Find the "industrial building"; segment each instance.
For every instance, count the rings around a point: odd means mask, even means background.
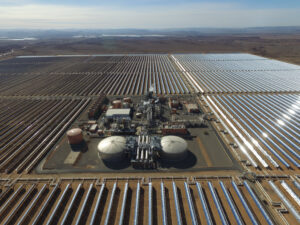
[[[128,109],[127,108],[123,109],[108,109],[106,113],[106,117],[110,119],[126,119],[130,120],[131,110],[132,109]]]
[[[183,124],[174,124],[172,125],[163,125],[162,132],[163,135],[177,134],[178,135],[187,135],[188,133],[188,131],[185,125]]]
[[[159,160],[173,161],[177,161],[184,160],[187,153],[187,142],[183,139],[179,137],[175,136],[167,136],[161,137],[155,136],[143,135],[141,136],[127,136],[126,138],[121,136],[111,136],[104,139],[99,142],[98,147],[99,154],[100,158],[104,161],[117,162],[123,160],[127,160],[131,162],[135,168],[146,168],[150,169],[156,167]]]
[[[0,224],[110,224],[114,225],[121,224],[260,224],[264,225],[289,224],[299,224],[300,191],[299,134],[300,66],[243,53],[226,54],[139,54],[17,57],[0,61]]]

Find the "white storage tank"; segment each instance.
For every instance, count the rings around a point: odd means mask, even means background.
[[[124,157],[124,151],[126,147],[126,138],[125,138],[121,136],[112,136],[107,138],[106,138],[99,142],[98,147],[98,152],[101,159],[105,161],[119,161],[123,159]]]
[[[187,147],[188,147],[187,143],[183,138],[176,136],[165,136],[161,138],[161,144],[162,148],[161,155],[162,159],[170,161],[179,161],[184,159],[187,155]]]

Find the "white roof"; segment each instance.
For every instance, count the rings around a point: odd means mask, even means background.
[[[131,109],[125,108],[122,109],[108,109],[106,113],[106,116],[110,117],[116,115],[122,115],[126,116],[128,115],[129,117]]]
[[[74,128],[67,131],[67,136],[77,136],[81,134],[82,134],[82,130],[79,128]]]
[[[185,152],[187,149],[187,143],[183,138],[176,136],[165,136],[161,138],[161,143],[162,149],[165,153],[172,154],[179,154]]]
[[[126,138],[125,138],[121,136],[112,136],[107,138],[106,138],[101,141],[100,142],[98,145],[98,151],[103,154],[117,154],[123,152],[126,146]]]

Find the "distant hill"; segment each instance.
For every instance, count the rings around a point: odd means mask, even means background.
[[[291,27],[260,27],[238,28],[197,28],[159,29],[99,29],[95,30],[85,29],[80,30],[78,29],[52,30],[48,30],[20,29],[16,30],[10,29],[0,29],[0,39],[7,39],[30,38],[46,39],[59,38],[82,38],[86,37],[90,38],[95,37],[99,37],[116,36],[121,37],[154,36],[186,36],[218,34],[263,34],[261,33],[270,34],[300,34],[300,26],[295,26]]]

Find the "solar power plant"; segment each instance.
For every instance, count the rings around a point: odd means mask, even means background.
[[[1,143],[1,171],[7,173],[14,171],[18,173],[22,172],[24,170],[28,171],[50,150],[49,148],[60,136],[62,132],[74,119],[88,103],[88,99],[77,100],[69,99],[47,99],[43,100],[33,99],[17,99],[13,100],[9,99],[1,99],[1,119]]]
[[[104,224],[108,225],[143,224],[154,225],[181,224],[269,224],[300,225],[300,125],[300,66],[245,53],[224,54],[120,54],[21,56],[0,61],[0,224]]]
[[[244,54],[229,54],[227,59],[227,54],[205,54],[203,55],[174,55],[173,58],[180,68],[183,73],[185,73],[189,80],[194,83],[194,87],[197,92],[208,93],[230,93],[235,92],[239,93],[256,92],[286,92],[299,91],[299,77],[300,73],[299,66],[255,56]]]
[[[100,93],[105,93],[113,95],[134,95],[145,94],[151,84],[155,84],[156,92],[160,94],[181,94],[190,93],[182,78],[178,73],[175,66],[167,55],[142,55],[138,56],[134,55],[132,56],[107,56],[85,57],[34,57],[18,58],[1,62],[0,72],[2,81],[1,84],[1,95],[8,95],[96,95]],[[31,87],[34,82],[34,88]]]
[[[230,129],[237,128],[244,138],[243,140],[246,145],[253,154],[255,161],[252,165],[256,167],[259,164],[264,167],[282,167],[296,169],[300,167],[299,160],[299,124],[293,113],[295,109],[296,103],[299,98],[299,95],[293,94],[275,94],[271,95],[267,94],[263,95],[259,94],[255,95],[246,94],[248,95],[236,95],[208,96],[206,99],[214,106],[216,110],[221,110],[222,114],[228,124],[232,125]],[[247,155],[250,161],[251,155]],[[277,107],[279,102],[281,107]]]

